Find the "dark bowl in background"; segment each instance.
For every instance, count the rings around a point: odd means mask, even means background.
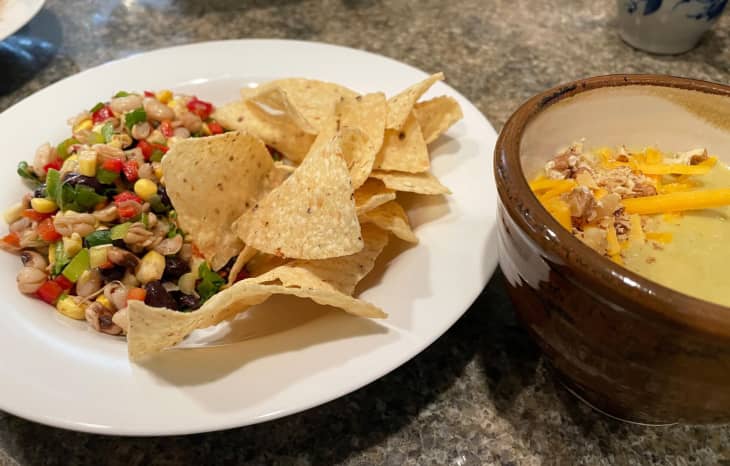
[[[730,162],[730,87],[701,81],[656,75],[614,75],[585,79],[550,89],[530,99],[515,112],[504,127],[496,145],[494,163],[500,202],[498,228],[500,244],[500,263],[517,314],[570,391],[599,410],[623,420],[650,424],[685,423],[721,423],[730,421],[730,308],[697,299],[667,288],[638,275],[595,253],[558,224],[533,195],[527,182],[559,148],[586,137],[588,146],[638,146],[657,145],[664,150],[685,150],[702,146]]]

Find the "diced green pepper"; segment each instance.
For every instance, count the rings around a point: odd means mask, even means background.
[[[98,230],[91,233],[84,238],[84,243],[85,241],[87,247],[91,247],[106,244],[112,244],[111,234],[111,230],[105,229],[107,230]]]
[[[103,102],[99,102],[91,108],[89,112],[92,113],[94,113],[104,107],[104,103]]]
[[[75,189],[75,196],[74,200],[76,205],[83,211],[88,211],[107,198],[96,193],[94,189],[87,186],[77,185]]]
[[[119,91],[112,97],[114,98],[125,97],[131,95],[127,92],[122,90],[123,91]]]
[[[69,148],[73,145],[79,142],[74,138],[68,138],[58,144],[57,149],[57,153],[60,159],[65,160],[69,155]]]
[[[87,142],[87,144],[91,145],[96,144],[101,144],[105,143],[105,139],[103,135],[101,133],[97,132],[91,132],[88,137]]]
[[[52,246],[50,246],[54,248],[54,262],[52,267],[51,274],[54,277],[60,274],[64,267],[68,264],[70,260],[67,255],[64,248],[63,241],[58,241]]]
[[[140,108],[131,111],[125,114],[124,121],[125,119],[125,125],[130,131],[134,125],[138,123],[145,122],[147,119],[147,115],[144,109],[140,107]]]
[[[60,171],[53,169],[49,169],[46,176],[46,188],[47,198],[55,202],[62,209],[61,186]]]
[[[117,225],[111,228],[111,239],[116,240],[123,239],[126,235],[130,228],[132,224],[131,222],[125,222],[125,223]]]
[[[119,173],[114,172],[103,168],[98,168],[97,170],[96,177],[100,183],[105,184],[111,184],[119,178]]]
[[[97,246],[89,248],[90,262],[90,268],[94,268],[99,267],[107,262],[108,258],[108,251],[110,246],[111,245],[107,244]]]
[[[158,213],[164,213],[169,210],[167,206],[165,206],[160,197],[157,193],[148,199],[148,201],[153,212]]]
[[[161,150],[157,149],[154,149],[150,157],[150,161],[153,162],[161,162],[162,158],[163,158],[164,154]]]
[[[101,133],[104,138],[105,142],[107,143],[111,141],[114,134],[114,127],[112,123],[110,122],[106,122],[101,129]]]
[[[90,269],[90,257],[88,248],[82,248],[73,258],[63,270],[62,274],[69,280],[75,284],[83,272]]]

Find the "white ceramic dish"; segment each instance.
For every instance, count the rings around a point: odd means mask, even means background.
[[[127,361],[125,341],[91,331],[84,323],[65,319],[44,303],[19,294],[14,283],[20,260],[9,254],[0,254],[0,355],[0,409],[46,424],[82,431],[123,435],[156,435],[200,432],[257,423],[307,409],[348,393],[388,373],[424,349],[451,326],[474,301],[496,267],[495,207],[497,202],[490,160],[497,134],[480,112],[455,90],[439,82],[427,95],[449,94],[460,101],[465,117],[433,146],[433,170],[454,193],[449,198],[405,198],[411,205],[411,218],[421,242],[393,259],[394,240],[369,278],[361,297],[390,312],[388,320],[372,321],[315,306],[307,300],[275,298],[234,322],[194,334],[185,346],[212,345],[205,349],[173,349],[143,367]],[[32,158],[35,148],[46,140],[56,143],[67,136],[66,118],[121,89],[135,90],[171,88],[192,93],[218,104],[236,99],[241,86],[280,77],[303,76],[341,83],[362,92],[382,90],[390,95],[426,76],[424,72],[390,59],[357,50],[316,43],[270,40],[244,40],[194,44],[142,54],[82,72],[42,90],[0,114],[0,136],[4,157],[0,159],[1,207],[17,201],[24,191],[14,169],[19,160]]]
[[[6,38],[14,33],[34,17],[45,3],[45,0],[0,0],[0,41]]]

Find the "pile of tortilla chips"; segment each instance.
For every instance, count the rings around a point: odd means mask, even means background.
[[[194,311],[186,313],[146,306],[142,301],[130,301],[128,309],[128,346],[131,359],[140,359],[177,344],[192,331],[219,323],[276,294],[289,294],[339,308],[354,315],[375,318],[387,316],[379,307],[351,296],[358,282],[373,269],[376,259],[388,242],[390,233],[407,242],[418,242],[403,208],[397,201],[397,190],[436,196],[450,192],[430,172],[428,145],[463,116],[457,101],[445,95],[418,103],[422,95],[444,75],[438,73],[386,100],[384,93],[359,94],[340,85],[307,79],[281,79],[242,91],[240,100],[219,108],[212,116],[231,132],[215,136],[179,141],[167,154],[162,162],[167,190],[181,226],[212,268],[217,271],[236,257],[227,286]],[[234,283],[234,279],[245,266],[250,277]]]

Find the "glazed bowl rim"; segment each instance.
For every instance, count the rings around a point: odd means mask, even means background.
[[[601,296],[604,300],[635,304],[630,308],[644,318],[656,318],[681,327],[730,339],[730,307],[696,298],[654,282],[617,264],[592,250],[560,225],[540,203],[529,187],[520,159],[521,141],[528,124],[550,106],[582,93],[599,89],[633,86],[651,86],[694,91],[722,96],[730,97],[730,86],[700,80],[664,75],[640,74],[617,74],[591,77],[556,86],[534,96],[521,105],[510,117],[500,133],[494,152],[494,171],[501,205],[520,230],[552,257],[558,259],[562,265],[569,268],[582,286],[592,294]],[[509,200],[518,199],[518,203]]]

